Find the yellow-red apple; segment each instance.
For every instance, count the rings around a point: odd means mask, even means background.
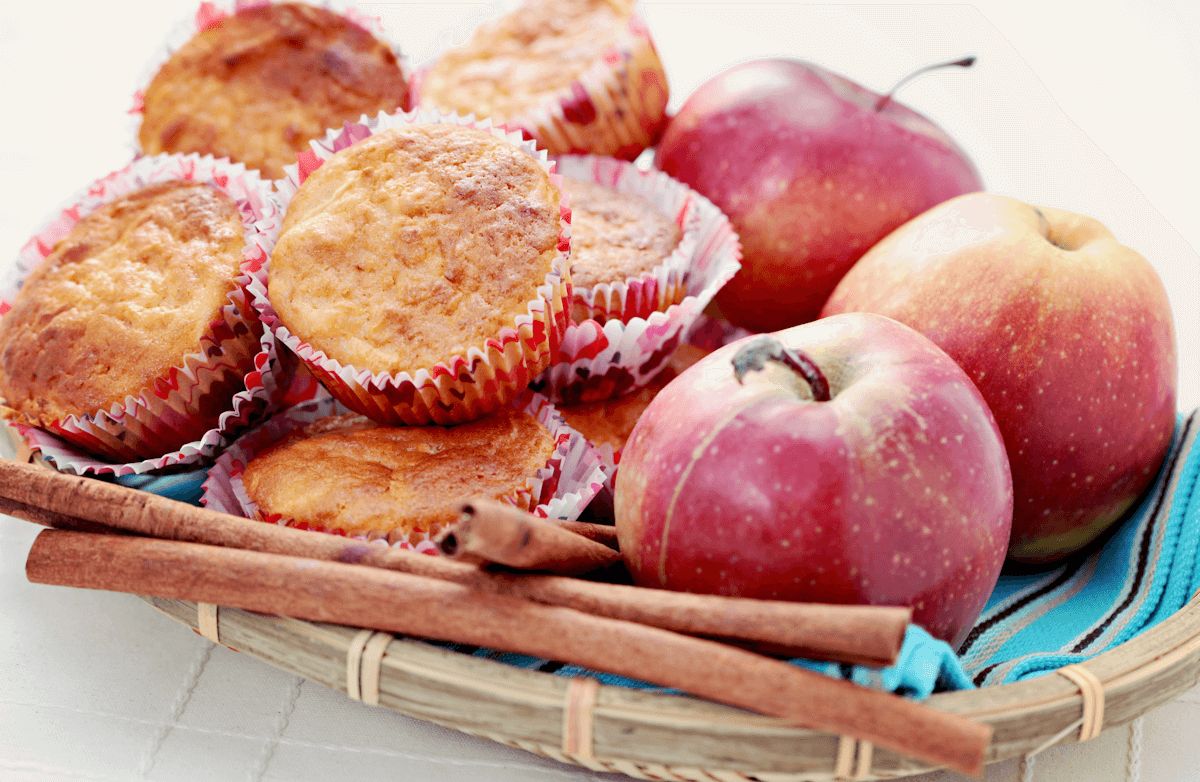
[[[1122,517],[1151,482],[1169,446],[1175,421],[1176,355],[1171,311],[1163,285],[1150,264],[1091,218],[1055,209],[1034,207],[1012,198],[982,193],[960,197],[932,209],[892,233],[864,256],[838,287],[824,309],[826,315],[855,311],[881,313],[908,324],[935,342],[967,371],[989,404],[1003,433],[1012,467],[1015,501],[1011,558],[1026,563],[1052,562],[1084,547]]]

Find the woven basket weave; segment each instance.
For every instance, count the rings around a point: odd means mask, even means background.
[[[567,753],[563,751],[565,712],[571,680],[446,650],[420,641],[395,637],[385,644],[378,670],[378,704],[398,712],[571,764],[651,780],[678,780],[787,782],[899,778],[930,771],[929,767],[882,749],[871,750],[837,736],[785,726],[777,720],[686,697],[600,685],[592,713],[590,752]],[[1082,665],[1103,684],[1104,727],[1123,725],[1192,686],[1200,677],[1200,598],[1194,598],[1183,610],[1138,638]],[[1019,683],[933,696],[928,703],[940,709],[969,716],[991,725],[995,732],[988,763],[1037,752],[1054,743],[1077,740],[1084,703],[1079,688],[1065,677],[1051,675]],[[216,617],[220,643],[285,670],[339,690],[355,692],[359,683],[347,681],[348,659],[361,631],[343,627],[261,615],[234,609],[220,609]],[[158,610],[199,632],[198,607],[193,603],[146,598]]]

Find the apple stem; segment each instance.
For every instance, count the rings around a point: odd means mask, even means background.
[[[972,55],[955,60],[936,63],[919,68],[900,79],[887,93],[881,96],[874,106],[875,111],[882,111],[892,100],[895,93],[908,82],[921,75],[930,71],[950,67],[956,67],[969,68],[976,62],[976,57]]]
[[[806,353],[788,348],[772,337],[764,336],[750,342],[738,351],[731,361],[736,379],[740,385],[748,373],[762,370],[768,361],[774,361],[790,368],[802,377],[809,385],[814,401],[822,402],[831,400],[829,383],[817,364]]]

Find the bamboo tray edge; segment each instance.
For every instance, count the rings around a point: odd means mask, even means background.
[[[823,782],[832,781],[840,741],[838,736],[790,727],[774,719],[691,698],[602,685],[594,712],[594,757],[567,756],[561,749],[567,678],[457,653],[417,640],[396,637],[387,647],[380,676],[380,706],[570,764],[652,780]],[[1195,597],[1181,611],[1139,637],[1083,664],[1105,684],[1105,728],[1123,725],[1200,681],[1200,599]],[[931,706],[973,717],[995,728],[989,764],[1033,752],[1079,719],[1083,701],[1076,687],[1060,676],[1046,676],[1024,682],[932,696]],[[356,629],[222,608],[218,616],[221,644],[345,693],[347,652]],[[895,779],[933,770],[922,764],[884,750],[875,750],[870,775],[858,779]],[[168,617],[196,630],[198,609],[190,602],[143,598]],[[1061,740],[1077,741],[1077,730]]]

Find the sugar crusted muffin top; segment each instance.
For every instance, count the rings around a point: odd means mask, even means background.
[[[571,250],[572,280],[577,289],[588,288],[597,284],[621,281],[650,271],[664,261],[680,243],[681,235],[679,227],[646,199],[635,194],[623,193],[596,183],[568,178],[563,184],[569,195],[572,212]]]
[[[177,181],[148,186],[107,203],[80,220],[26,280],[8,313],[0,321],[0,388],[7,406],[31,421],[46,424],[70,415],[92,414],[145,390],[154,379],[183,364],[183,356],[201,349],[201,339],[234,290],[242,259],[244,232],[238,208],[229,196],[205,184]]]
[[[627,26],[632,10],[632,3],[621,0],[529,0],[513,12],[479,27],[466,45],[448,52],[436,61],[423,78],[420,89],[421,103],[465,114],[472,113],[497,120],[514,119],[567,90],[589,68],[599,62]]]
[[[512,499],[529,488],[527,482],[552,458],[555,448],[555,438],[533,415],[509,408],[487,418],[454,427],[389,427],[376,425],[356,415],[327,418],[251,460],[242,477],[248,496],[257,504],[261,514],[273,515],[327,529],[339,529],[348,534],[384,534],[394,542],[414,533],[433,532],[456,520],[457,503],[473,497]]]
[[[557,259],[561,195],[537,159],[486,131],[454,125],[416,124],[385,130],[337,153],[307,178],[290,203],[271,261],[269,288],[272,304],[287,329],[340,363],[371,371],[414,372],[483,346],[527,311]]]
[[[361,115],[396,109],[408,101],[407,81],[392,50],[366,30],[333,11],[297,3],[278,3],[245,8],[193,36],[161,67],[146,90],[139,140],[145,152],[191,152],[226,157],[262,171],[268,178],[278,178],[310,139]]]

